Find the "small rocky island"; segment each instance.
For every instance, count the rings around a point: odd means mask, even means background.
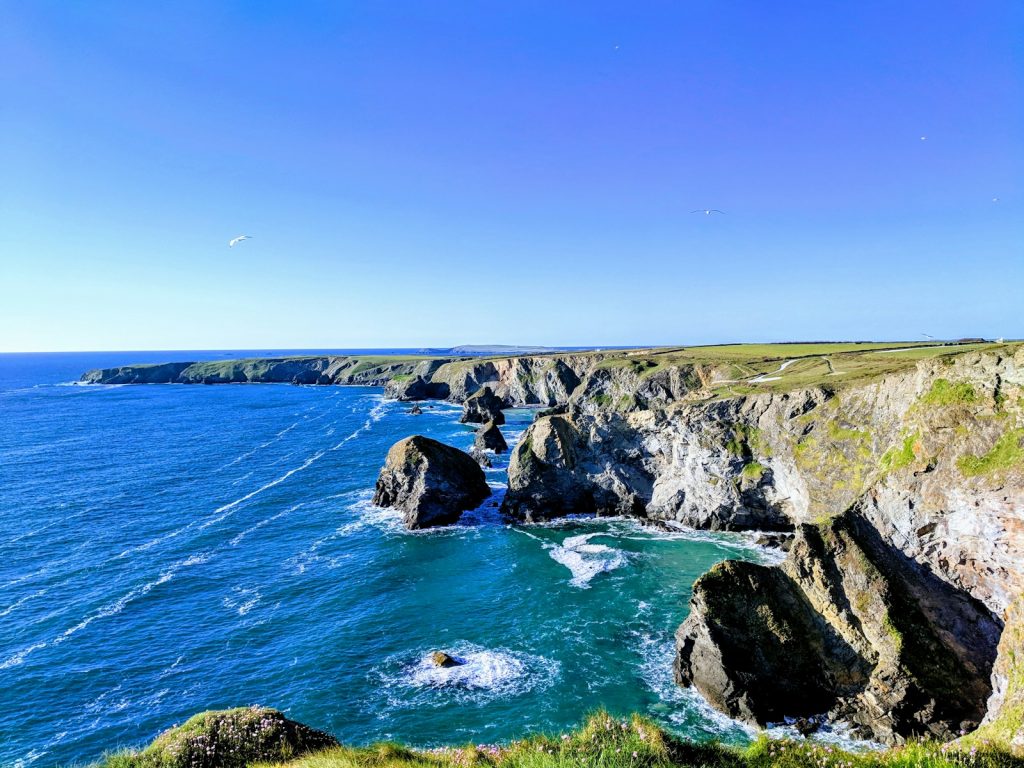
[[[409,530],[448,525],[457,522],[462,512],[476,507],[491,494],[483,472],[474,459],[462,451],[429,438],[417,435],[401,440],[390,449],[377,481],[373,503],[382,507],[397,507],[402,511],[404,524]]]

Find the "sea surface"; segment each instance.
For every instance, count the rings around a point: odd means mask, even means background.
[[[409,534],[394,512],[371,506],[373,484],[391,443],[417,432],[465,449],[472,445],[472,428],[458,423],[460,407],[431,402],[419,417],[375,388],[273,385],[78,386],[75,382],[86,368],[177,359],[213,359],[271,353],[263,351],[0,355],[0,765],[35,766],[90,762],[107,750],[144,744],[162,730],[204,709],[262,703],[353,743],[395,738],[418,746],[496,742],[533,732],[566,729],[600,706],[618,714],[641,711],[688,737],[743,741],[748,733],[672,682],[672,634],[686,614],[693,581],[720,559],[771,559],[742,535],[664,534],[627,520],[576,519],[540,526],[509,525],[497,515],[508,458],[498,457],[488,476],[495,495],[454,528]],[[507,411],[506,438],[514,443],[533,418],[532,410]],[[426,659],[436,649],[464,658],[465,666],[437,670]]]

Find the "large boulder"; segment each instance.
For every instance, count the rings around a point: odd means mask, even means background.
[[[497,425],[505,424],[505,418],[502,412],[504,404],[501,398],[497,397],[489,386],[485,386],[466,399],[463,408],[463,413],[460,419],[461,423],[484,423],[492,421]]]
[[[472,457],[462,451],[429,438],[417,435],[401,440],[391,447],[377,481],[373,503],[379,506],[401,508],[406,528],[415,529],[454,524],[462,512],[477,507],[490,493],[483,471]]]
[[[134,768],[241,768],[256,763],[280,763],[299,757],[307,753],[337,746],[338,742],[327,734],[286,718],[280,711],[259,706],[201,713],[159,735],[149,746],[140,752],[127,754],[116,765],[128,765]]]
[[[488,421],[479,428],[475,436],[474,445],[477,450],[491,450],[498,454],[508,450],[508,445],[497,425],[492,421]]]

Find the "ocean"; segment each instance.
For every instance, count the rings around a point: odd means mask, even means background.
[[[498,742],[533,732],[567,729],[601,706],[616,714],[641,711],[686,737],[744,741],[748,733],[672,682],[673,631],[685,617],[693,581],[720,559],[770,559],[743,534],[665,534],[624,519],[573,519],[545,525],[510,525],[497,514],[508,456],[499,457],[487,475],[495,495],[452,528],[412,533],[403,530],[396,512],[371,506],[372,487],[390,444],[416,432],[465,449],[472,445],[472,428],[458,423],[460,407],[429,402],[421,416],[408,415],[408,404],[386,401],[380,389],[359,387],[260,385],[79,386],[74,382],[88,368],[140,362],[255,356],[270,351],[0,354],[0,730],[0,765],[44,766],[95,761],[104,751],[141,744],[200,710],[257,704],[280,708],[290,716],[355,744],[390,738],[421,746]],[[509,410],[503,432],[511,445],[532,421],[532,410]],[[465,658],[464,666],[437,670],[426,659],[436,649]]]

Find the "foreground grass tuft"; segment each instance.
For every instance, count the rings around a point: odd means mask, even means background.
[[[215,759],[201,750],[167,752],[168,743],[179,743],[181,732],[173,728],[142,752],[117,754],[106,758],[101,768],[215,768],[241,766],[273,768],[1024,768],[1024,760],[987,741],[963,746],[921,741],[882,751],[851,752],[821,743],[761,737],[744,749],[712,743],[694,743],[675,738],[645,718],[635,715],[624,720],[599,711],[578,730],[554,736],[536,736],[501,745],[475,745],[418,750],[391,743],[380,743],[364,747],[322,746],[304,754],[256,751],[237,747]],[[186,724],[191,738],[201,733],[223,713],[209,713]]]

